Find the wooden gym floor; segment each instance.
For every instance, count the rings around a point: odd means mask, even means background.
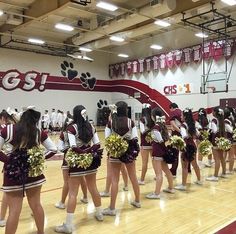
[[[231,176],[227,179],[220,179],[219,182],[208,182],[204,180],[203,186],[194,185],[192,182],[196,179],[194,172],[188,178],[189,182],[187,192],[183,192],[177,191],[175,195],[162,193],[160,200],[149,200],[145,198],[146,194],[153,191],[155,186],[154,177],[154,173],[152,169],[150,159],[146,179],[146,185],[140,186],[142,207],[141,209],[135,209],[129,204],[133,195],[131,186],[129,182],[129,191],[125,192],[122,190],[123,186],[123,179],[120,180],[120,191],[118,195],[117,204],[118,213],[116,217],[111,217],[105,216],[102,223],[96,221],[93,216],[94,208],[89,194],[89,204],[83,204],[78,200],[81,196],[81,190],[79,193],[77,206],[74,219],[75,229],[74,233],[87,234],[91,233],[102,234],[109,234],[112,232],[116,234],[123,234],[140,233],[145,234],[156,233],[160,234],[169,233],[179,234],[200,233],[213,233],[223,226],[236,218],[236,174]],[[54,233],[54,227],[62,223],[65,219],[66,211],[55,208],[54,204],[60,200],[61,192],[63,181],[60,167],[62,162],[54,160],[46,163],[47,167],[45,173],[48,182],[43,186],[41,197],[46,216],[45,229],[45,233],[50,234]],[[36,233],[34,221],[31,216],[31,212],[25,199],[17,232],[17,234],[21,234]],[[97,182],[99,191],[103,191],[105,186],[106,172],[106,157],[104,154],[102,165],[99,169],[97,176]],[[204,178],[213,173],[213,169],[205,168],[201,170]],[[137,174],[140,178],[141,168],[141,156],[137,161]],[[109,205],[110,198],[102,198],[102,207],[105,208]],[[179,168],[176,183],[181,183],[181,168]],[[104,143],[104,132],[99,132],[101,142]],[[163,188],[166,187],[167,182],[164,176],[164,184]],[[0,228],[0,234],[4,233],[4,228]]]

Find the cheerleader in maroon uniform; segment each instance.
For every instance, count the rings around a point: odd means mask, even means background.
[[[136,126],[132,120],[128,118],[128,107],[126,103],[122,101],[115,103],[112,109],[112,120],[108,124],[105,130],[105,138],[109,137],[113,132],[117,134],[127,141],[129,145],[128,150],[119,158],[115,158],[110,155],[109,158],[111,165],[112,176],[111,197],[110,206],[102,211],[104,215],[116,216],[115,204],[117,196],[120,173],[122,162],[125,163],[128,173],[134,192],[135,196],[135,200],[130,203],[135,207],[139,208],[141,207],[140,198],[140,192],[138,182],[136,175],[135,160],[138,155],[139,151],[138,138]]]
[[[180,131],[180,127],[182,123],[181,119],[181,115],[182,113],[180,109],[179,109],[177,104],[175,103],[171,103],[169,107],[170,109],[170,123],[172,130],[172,135],[174,135],[181,136]],[[179,160],[177,157],[177,160],[172,164],[172,168],[170,170],[173,176],[176,177],[177,170],[178,166],[178,162]]]
[[[94,127],[89,123],[86,110],[84,106],[78,104],[73,110],[73,124],[69,126],[67,130],[68,134],[69,145],[72,150],[78,154],[89,153],[93,153],[93,160],[91,165],[86,169],[78,167],[69,168],[69,197],[67,207],[67,214],[65,223],[55,228],[55,231],[61,233],[72,233],[73,228],[73,224],[74,212],[76,207],[78,190],[82,179],[84,175],[85,177],[87,186],[90,193],[92,197],[96,210],[95,214],[95,218],[99,221],[103,221],[103,216],[101,206],[101,198],[97,189],[96,181],[96,177],[97,169],[101,163],[101,157],[100,142],[96,131]]]
[[[43,174],[36,177],[29,177],[27,173],[25,176],[26,167],[20,169],[20,174],[17,174],[19,167],[16,167],[14,163],[14,158],[18,158],[18,160],[22,160],[22,156],[27,149],[30,149],[35,146],[39,146],[41,142],[48,151],[45,157],[48,158],[56,153],[56,148],[55,146],[45,132],[39,130],[37,126],[40,118],[40,113],[34,110],[30,107],[23,113],[19,122],[14,125],[8,125],[1,131],[0,142],[0,149],[6,143],[12,144],[13,150],[9,156],[0,151],[0,159],[4,164],[4,176],[2,189],[6,194],[7,203],[9,207],[9,214],[6,225],[5,233],[15,233],[16,231],[22,207],[23,197],[23,192],[25,189],[29,205],[32,210],[35,221],[37,226],[38,234],[44,234],[44,212],[40,200],[40,194],[42,185],[45,181],[45,178]],[[16,178],[11,177],[12,174],[18,175],[18,178],[25,178],[21,181]]]
[[[182,184],[175,186],[175,189],[185,191],[186,189],[187,179],[189,164],[191,163],[195,172],[197,179],[194,183],[198,185],[202,185],[200,171],[196,159],[196,151],[197,151],[195,143],[194,142],[195,137],[196,139],[197,131],[195,125],[195,121],[194,121],[191,109],[186,108],[183,112],[182,115],[183,123],[180,128],[181,132],[181,135],[184,140],[186,144],[185,151],[181,153],[182,173]]]
[[[154,125],[154,123],[151,117],[151,108],[150,104],[144,103],[143,106],[142,111],[142,115],[140,120],[140,124],[141,142],[141,150],[142,162],[142,166],[141,179],[137,182],[141,185],[144,185],[145,183],[145,176],[147,171],[149,155],[151,155],[152,149],[151,142],[149,142],[147,141],[147,137],[151,130],[151,129]]]
[[[58,145],[58,150],[64,153],[63,161],[62,166],[63,181],[63,185],[61,197],[61,200],[55,204],[55,207],[61,209],[65,209],[65,201],[68,194],[69,186],[68,187],[69,173],[69,168],[65,159],[65,156],[69,148],[69,142],[67,130],[68,126],[72,123],[73,120],[67,118],[63,126],[62,132],[60,133]],[[83,203],[88,203],[87,196],[87,188],[86,183],[84,177],[81,180],[81,188],[83,193],[83,197],[79,200]]]
[[[207,117],[207,114],[204,108],[200,108],[198,111],[198,120],[197,120],[195,125],[198,132],[201,134],[202,131],[210,131],[209,126],[209,121]],[[212,155],[209,155],[208,158],[208,162],[204,165],[202,161],[203,157],[198,151],[198,163],[200,168],[204,168],[204,166],[211,167],[212,163]],[[198,138],[197,140],[197,144],[199,144],[199,141],[202,140],[201,135],[200,134]],[[209,138],[210,140],[210,137]]]
[[[214,175],[206,178],[206,180],[210,181],[214,181],[217,182],[218,180],[218,175],[220,167],[221,164],[222,168],[222,172],[221,177],[223,178],[227,178],[226,173],[226,163],[223,151],[217,148],[217,146],[215,140],[218,137],[225,137],[225,131],[224,116],[224,112],[222,108],[216,107],[215,109],[214,107],[213,114],[214,118],[212,120],[210,126],[210,128],[212,132],[212,139],[211,141],[213,145],[213,155],[215,162],[215,164]]]
[[[155,192],[146,195],[146,198],[151,199],[160,199],[160,192],[162,185],[163,181],[163,177],[162,170],[165,173],[168,181],[169,186],[168,188],[163,190],[164,192],[171,193],[175,193],[175,190],[173,188],[173,177],[167,164],[164,160],[163,157],[165,156],[167,149],[165,145],[165,143],[169,138],[168,131],[165,125],[165,117],[162,112],[159,108],[156,108],[152,110],[152,118],[154,122],[155,120],[156,125],[152,128],[151,133],[151,135],[153,140],[152,143],[152,162],[156,177],[156,183]]]
[[[11,115],[9,115],[4,109],[0,114],[0,131],[9,124],[15,124],[15,120],[13,119]],[[8,208],[6,201],[6,195],[3,191],[2,201],[1,203],[0,220],[0,227],[4,227],[6,224],[5,218],[7,210],[7,206]],[[12,149],[11,145],[7,144],[5,144],[3,148],[4,153],[10,153]]]
[[[234,162],[234,154],[236,146],[234,143],[233,145],[233,131],[235,127],[235,123],[233,113],[233,109],[229,107],[226,107],[224,110],[224,115],[225,131],[227,139],[228,139],[232,142],[232,146],[230,150],[224,154],[227,156],[228,153],[229,165],[229,172],[228,170],[227,174],[233,174]]]

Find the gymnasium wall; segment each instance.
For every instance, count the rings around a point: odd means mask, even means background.
[[[107,70],[108,64],[108,58],[102,54],[93,55],[96,62],[91,62],[79,60],[74,60],[69,58],[57,57],[27,52],[5,49],[0,49],[0,104],[0,109],[7,108],[8,106],[20,109],[24,106],[34,105],[42,112],[46,109],[48,109],[50,113],[52,108],[64,110],[62,111],[72,110],[75,105],[82,104],[87,108],[90,119],[96,120],[97,103],[99,99],[106,100],[110,103],[111,101],[111,94],[97,91],[95,92],[92,91],[94,83],[96,79],[101,80],[109,78]],[[91,80],[90,85],[84,81],[84,88],[80,79],[82,72],[88,76],[84,78]],[[16,74],[13,79],[9,70],[16,70]],[[68,61],[69,67],[61,66],[64,61]],[[89,77],[85,72],[90,72],[91,77]],[[26,73],[33,76],[26,78]],[[48,73],[43,78],[41,73]],[[73,64],[73,68],[70,67],[70,61]],[[35,79],[34,72],[38,73]],[[64,71],[66,76],[63,75],[61,71]],[[69,70],[73,71],[69,75]],[[3,77],[5,77],[5,82],[4,84]],[[35,71],[31,74],[29,73]]]

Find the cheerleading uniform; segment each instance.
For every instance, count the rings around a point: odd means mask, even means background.
[[[152,130],[151,133],[153,141],[152,144],[152,156],[154,160],[159,160],[163,161],[163,156],[165,155],[166,151],[166,147],[163,139],[161,134],[159,125],[155,125]]]
[[[211,142],[213,144],[213,148],[217,149],[217,148],[215,140],[217,137],[220,137],[218,122],[219,121],[215,118],[214,118],[211,120],[210,127],[212,133]]]
[[[27,177],[24,186],[21,182],[17,182],[11,179],[4,173],[3,185],[2,189],[3,189],[4,192],[9,192],[18,191],[35,187],[40,186],[46,181],[45,177],[42,173],[40,176],[34,177]],[[0,149],[2,149],[4,144],[7,143],[13,147],[16,143],[16,136],[15,125],[10,124],[1,130],[0,139]],[[38,144],[42,144],[47,150],[47,152],[45,156],[46,159],[52,157],[57,151],[56,147],[49,137],[48,136],[46,132],[42,131],[41,131],[39,136],[38,137]],[[4,162],[4,172],[6,171],[7,166],[10,162],[8,156],[1,151],[0,154],[0,161]]]
[[[225,119],[224,122],[225,126],[226,138],[231,141],[232,144],[233,141],[233,127],[232,123],[229,119]]]
[[[133,121],[127,117],[120,117],[120,121],[122,121],[124,127],[116,132],[115,133],[117,134],[129,143],[129,144],[128,148],[126,152],[130,151],[131,149],[131,147],[135,151],[139,152],[139,147],[137,142],[138,140],[138,136],[137,129]],[[112,123],[113,122],[109,121],[105,129],[105,138],[109,137],[114,131],[112,128]],[[109,157],[109,161],[115,163],[121,163],[124,162],[119,159],[121,158],[115,158],[110,155]],[[125,160],[124,163],[126,163]],[[124,154],[123,156],[125,156]]]
[[[179,109],[178,108],[174,109],[174,110],[170,112],[170,117],[169,121],[174,121],[176,125],[176,126],[180,128],[182,123],[181,119],[182,111]],[[178,165],[178,158],[177,156],[177,160],[173,163],[171,168],[170,170],[173,176],[176,176]],[[181,135],[178,131],[174,130],[172,131],[172,135],[182,136]]]
[[[186,123],[183,123],[180,128],[181,137],[183,138],[186,144],[186,148],[184,152],[182,152],[182,159],[185,160],[192,161],[194,158],[196,154],[197,148],[193,138],[188,132],[188,127]]]
[[[64,153],[62,167],[61,165],[62,170],[68,170],[69,168],[67,163],[65,159],[65,156],[70,146],[69,145],[68,133],[66,132],[61,132],[60,136],[59,137],[58,146],[58,150]]]
[[[79,137],[78,128],[76,124],[73,124],[67,128],[69,144],[69,146],[75,150],[75,152],[80,153],[88,153],[96,150],[100,148],[100,142],[95,128],[91,125],[92,126],[93,136],[91,140],[87,143],[83,142]],[[69,175],[72,177],[80,176],[84,176],[95,173],[97,172],[97,168],[100,166],[101,162],[101,157],[94,157],[92,163],[89,167],[85,169],[80,167],[77,167],[69,168]],[[91,143],[93,143],[93,145],[91,148]]]
[[[151,133],[151,129],[148,128],[146,119],[145,118],[141,118],[140,121],[140,128],[141,138],[140,136],[141,140],[141,145],[142,149],[148,149],[146,150],[152,149],[152,147],[151,143],[150,143],[146,141],[146,137],[149,133],[150,131]]]

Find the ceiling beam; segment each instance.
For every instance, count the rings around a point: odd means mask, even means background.
[[[43,18],[50,14],[52,14],[60,9],[65,7],[69,2],[70,4],[70,0],[49,0],[51,1],[45,0],[36,0],[31,4],[29,9],[24,10],[23,15],[23,22],[21,25],[17,26],[15,25],[5,24],[0,27],[0,32],[13,31],[15,27],[16,28],[19,28],[27,25],[35,19],[40,20],[38,19]]]

